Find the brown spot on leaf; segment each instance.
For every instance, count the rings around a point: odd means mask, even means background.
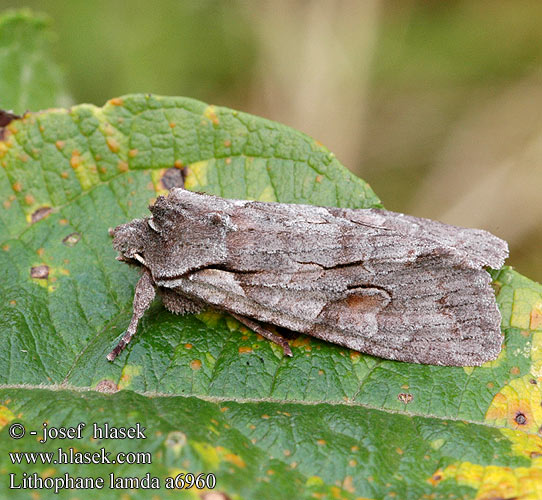
[[[138,153],[138,149],[134,149],[136,148],[129,150],[128,155],[130,156],[128,157],[134,158]]]
[[[60,174],[63,179],[67,179],[69,177],[69,173],[65,171],[62,171],[64,172],[60,172],[62,173]]]
[[[20,119],[22,117],[20,116],[15,114],[4,110],[0,110],[0,140],[3,140],[5,136],[5,130],[4,128],[12,121],[16,119]]]
[[[413,399],[413,395],[409,393],[399,393],[397,396],[398,400],[404,404],[409,404]]]
[[[245,354],[253,352],[253,350],[251,347],[247,346],[242,346],[238,348],[238,352],[241,354]]]
[[[515,417],[515,422],[519,425],[524,425],[527,423],[527,419],[524,413],[518,412]]]
[[[126,172],[129,170],[129,166],[127,162],[122,160],[118,162],[117,167],[118,165],[118,170],[122,172]]]
[[[118,391],[118,387],[116,383],[111,380],[105,379],[103,380],[102,380],[96,385],[95,390],[99,392],[106,393],[114,393]]]
[[[119,151],[120,147],[120,146],[117,140],[111,137],[108,137],[106,140],[107,145],[111,152],[116,153]]]
[[[30,206],[31,205],[35,203],[35,199],[31,194],[27,194],[24,198],[25,203]]]
[[[65,145],[65,141],[59,140],[58,139],[55,143],[56,146],[58,150],[62,150],[63,149]]]
[[[317,183],[321,183],[321,182],[323,178],[323,176],[321,175],[317,175],[315,179],[315,180]]]
[[[73,169],[76,169],[81,163],[81,158],[80,153],[77,149],[73,150],[71,155],[70,164]]]
[[[31,268],[30,273],[31,278],[36,279],[47,279],[49,275],[49,266],[45,265],[39,265],[41,266],[36,266]]]
[[[12,186],[13,190],[16,192],[20,192],[22,190],[22,186],[20,182],[15,182]]]
[[[45,206],[39,208],[32,213],[31,218],[31,223],[35,223],[42,219],[46,217],[52,212],[52,208],[47,206]]]
[[[123,99],[121,98],[113,98],[109,100],[109,102],[110,104],[116,106],[122,106],[123,104]]]
[[[62,241],[64,245],[71,247],[75,246],[80,240],[82,235],[78,234],[80,233],[74,232],[65,237]]]
[[[195,371],[200,369],[202,365],[201,361],[197,359],[196,359],[192,361],[191,360],[190,365],[191,369]]]
[[[165,188],[169,190],[175,187],[182,188],[184,187],[185,175],[184,169],[180,169],[172,167],[166,170],[161,179],[162,184]]]
[[[0,110],[0,127],[4,127],[6,126],[12,121],[16,119],[20,119],[22,117],[11,112],[3,110]]]

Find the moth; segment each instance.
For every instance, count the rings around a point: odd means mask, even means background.
[[[496,358],[501,348],[500,316],[487,267],[500,268],[508,254],[507,242],[483,230],[461,228],[430,220],[377,209],[353,209],[226,199],[173,187],[167,197],[159,197],[150,209],[152,216],[118,226],[111,232],[118,260],[141,267],[142,274],[136,287],[131,321],[123,337],[106,359],[113,361],[134,336],[140,319],[158,292],[167,310],[180,314],[198,312],[207,307],[227,312],[250,329],[282,347],[285,355],[292,356],[289,344],[272,326],[285,328],[385,359],[446,366],[475,366]]]

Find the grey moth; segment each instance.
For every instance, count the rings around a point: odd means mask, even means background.
[[[461,228],[430,220],[377,209],[351,209],[295,204],[234,200],[173,188],[167,197],[159,197],[150,209],[152,216],[118,226],[111,232],[119,260],[141,267],[143,273],[136,287],[131,323],[119,343],[107,358],[112,362],[134,336],[140,319],[158,292],[167,310],[180,314],[197,312],[209,307],[229,313],[255,332],[280,345],[287,356],[293,354],[287,340],[272,329],[271,325],[302,333],[378,357],[409,362],[453,366],[475,366],[496,358],[501,348],[500,316],[487,267],[500,268],[508,254],[506,242],[483,230]]]

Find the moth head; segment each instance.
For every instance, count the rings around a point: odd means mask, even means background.
[[[145,250],[148,245],[149,237],[154,230],[148,225],[148,219],[136,219],[128,223],[120,225],[113,229],[111,233],[113,237],[113,246],[119,253],[118,260],[124,261],[132,264],[141,265],[145,265]]]

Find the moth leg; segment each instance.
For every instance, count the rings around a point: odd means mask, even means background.
[[[230,312],[229,314],[235,318],[240,322],[256,333],[282,347],[285,355],[290,357],[293,356],[291,349],[287,340],[279,335],[272,332],[266,329],[261,325],[257,322],[250,319],[246,317],[235,314]]]
[[[143,272],[136,286],[133,304],[133,314],[128,328],[116,347],[106,356],[109,361],[113,361],[132,339],[136,332],[139,321],[145,312],[149,307],[155,296],[155,286],[150,271],[144,267]]]

